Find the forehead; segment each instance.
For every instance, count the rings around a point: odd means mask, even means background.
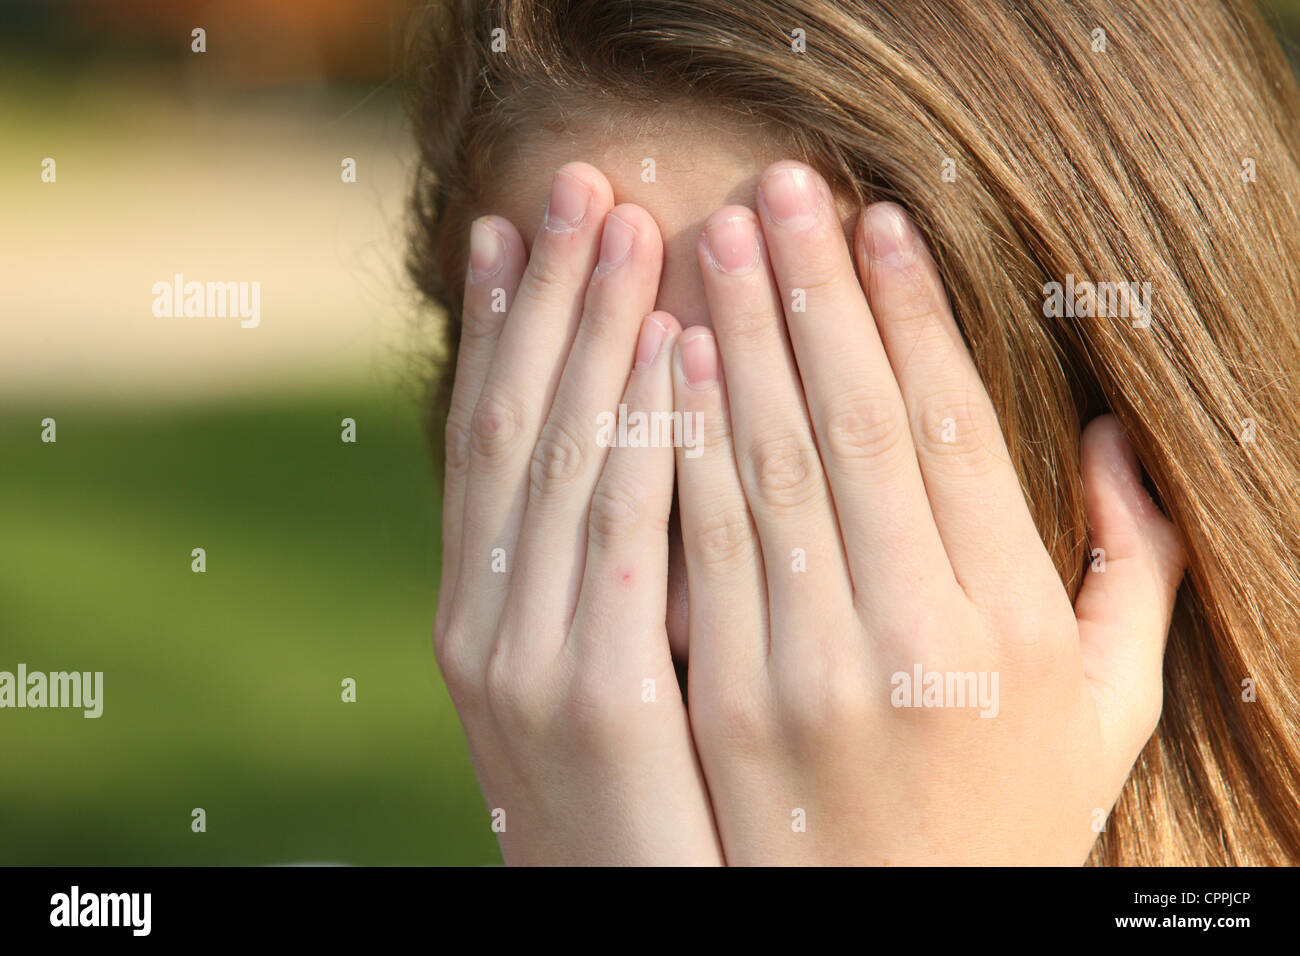
[[[696,250],[697,237],[709,215],[726,205],[756,206],[755,191],[762,172],[776,160],[800,158],[787,137],[755,120],[695,109],[677,112],[671,117],[611,111],[599,119],[553,129],[542,126],[515,138],[496,162],[475,213],[503,215],[517,227],[529,248],[541,223],[555,171],[569,161],[584,161],[598,168],[610,182],[615,203],[634,203],[649,212],[659,226],[664,246],[663,268],[655,307],[674,314],[684,326],[710,324]],[[856,209],[842,202],[841,215],[847,237],[851,232]]]
[[[711,212],[730,203],[754,207],[754,191],[760,174],[771,162],[791,156],[789,145],[769,125],[713,113],[684,120],[680,111],[670,119],[662,114],[629,115],[627,110],[598,119],[526,132],[511,142],[494,182],[485,183],[481,213],[496,213],[513,221],[529,244],[542,219],[554,171],[567,162],[583,160],[598,168],[610,180],[615,202],[640,204],[657,220],[666,249],[683,239],[693,247],[696,235]]]

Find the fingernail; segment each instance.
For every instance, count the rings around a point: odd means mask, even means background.
[[[652,364],[658,356],[667,333],[666,327],[652,315],[648,315],[643,322],[637,345],[634,366],[634,370],[641,370]]]
[[[808,170],[800,167],[783,167],[767,175],[759,186],[760,199],[770,218],[778,224],[793,230],[806,229],[816,221],[822,198],[816,182]]]
[[[472,222],[470,240],[470,278],[472,282],[479,282],[496,274],[504,266],[505,254],[505,247],[503,239],[497,231],[486,219],[480,218]]]
[[[890,205],[879,205],[868,211],[868,229],[870,237],[870,247],[872,258],[895,267],[903,267],[912,263],[917,255],[919,237],[905,213],[898,207]]]
[[[553,232],[564,232],[571,231],[579,226],[585,217],[591,196],[589,188],[578,179],[562,171],[557,171],[548,204],[545,220],[546,228]]]
[[[749,271],[759,261],[759,249],[757,231],[753,220],[744,216],[736,216],[709,224],[704,231],[705,242],[713,264],[721,271],[728,273],[741,273]]]
[[[688,385],[699,390],[711,386],[718,380],[718,354],[715,339],[709,331],[701,331],[684,340],[679,340],[681,365]]]
[[[636,230],[626,222],[611,214],[606,217],[602,234],[600,253],[597,270],[603,274],[615,269],[627,258],[637,234]]]

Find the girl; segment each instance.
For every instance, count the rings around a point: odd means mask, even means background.
[[[863,0],[495,0],[431,5],[412,26],[410,55],[420,165],[413,199],[412,276],[449,317],[436,444],[445,436],[444,557],[434,643],[508,862],[1277,864],[1300,862],[1300,411],[1300,122],[1300,94],[1274,39],[1250,3],[1113,0],[870,2]],[[703,453],[646,440],[606,448],[595,422],[615,408],[700,416]]]

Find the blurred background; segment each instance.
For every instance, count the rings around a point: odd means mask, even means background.
[[[278,0],[0,2],[0,671],[103,671],[103,717],[86,720],[80,710],[0,710],[0,864],[472,864],[500,862],[458,724],[429,650],[439,571],[438,491],[421,428],[419,402],[433,337],[402,271],[405,197],[413,155],[393,67],[411,0]],[[153,315],[154,282],[260,282],[261,324],[241,329],[239,317],[161,318]],[[1266,3],[1295,61],[1300,45],[1300,0]],[[342,419],[356,421],[356,443],[341,442]],[[206,549],[206,572],[191,571],[193,548]],[[55,419],[57,442],[40,440],[45,418]],[[206,811],[206,833],[192,832],[193,809]],[[194,28],[205,29],[206,52],[192,52]],[[356,702],[341,700],[346,678],[356,681]],[[344,160],[355,160],[356,182],[342,181]],[[41,181],[46,159],[54,160],[54,182]]]
[[[437,490],[418,411],[430,334],[402,270],[404,210],[413,152],[393,73],[406,3],[366,0],[0,3],[0,670],[103,671],[105,704],[98,720],[74,710],[0,710],[0,864],[182,864],[227,863],[474,864],[500,861],[458,724],[429,649],[439,575]],[[178,273],[188,281],[260,282],[260,325],[241,329],[240,318],[156,318],[152,285]],[[192,548],[206,549],[206,573],[191,572]],[[55,418],[57,443],[41,442],[42,419]],[[206,810],[207,832],[191,832],[192,809]],[[206,53],[191,52],[193,28],[206,29]],[[356,420],[356,443],[341,441],[343,418]],[[356,680],[356,703],[342,702],[343,679]],[[55,182],[42,182],[44,159],[55,159]],[[356,183],[341,180],[347,158],[355,160]]]

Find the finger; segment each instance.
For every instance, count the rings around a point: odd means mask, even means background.
[[[726,675],[730,678],[759,675],[768,650],[767,591],[756,529],[750,516],[735,457],[715,335],[706,327],[692,327],[678,337],[673,366],[674,405],[681,416],[684,440],[677,448],[678,511],[687,581],[691,669],[696,674]]]
[[[440,595],[455,594],[469,458],[470,421],[499,338],[509,306],[514,297],[528,257],[522,237],[510,222],[497,216],[483,216],[471,225],[469,262],[463,302],[460,338],[446,428],[444,490],[442,520],[443,547],[442,552],[443,571]],[[450,603],[439,599],[438,610],[440,620]]]
[[[738,469],[759,537],[766,571],[773,634],[847,640],[849,636],[808,626],[819,619],[835,594],[852,595],[842,544],[783,320],[783,313],[753,211],[733,205],[712,214],[700,236],[698,254],[709,310],[722,358]]]
[[[566,651],[572,671],[578,676],[575,694],[584,699],[586,680],[600,689],[596,695],[635,701],[633,709],[615,708],[612,713],[633,719],[604,723],[626,748],[629,739],[644,753],[653,753],[647,786],[658,780],[689,781],[688,803],[700,824],[681,836],[707,848],[717,845],[704,775],[697,756],[665,628],[668,566],[668,528],[673,489],[675,436],[671,425],[673,406],[671,359],[680,324],[665,311],[648,315],[638,341],[637,358],[622,402],[631,413],[642,412],[651,423],[641,437],[611,446],[592,499],[588,527],[588,546],[578,606]]]
[[[912,437],[934,519],[956,579],[971,599],[980,605],[999,604],[1033,588],[1060,582],[1033,522],[992,405],[953,318],[938,272],[921,236],[901,207],[883,202],[866,209],[856,233],[856,245],[872,311],[907,409]]]
[[[769,167],[760,181],[758,198],[764,233],[821,456],[829,481],[859,609],[877,622],[908,606],[918,581],[956,585],[934,521],[909,431],[907,412],[855,270],[829,187],[817,173],[800,162],[781,162]]]
[[[549,416],[543,426],[531,460],[528,498],[518,548],[518,564],[503,616],[503,632],[539,643],[549,634],[544,628],[508,625],[540,620],[569,622],[575,609],[587,545],[587,522],[593,491],[606,459],[609,437],[616,437],[621,398],[628,383],[628,368],[651,361],[670,332],[662,317],[652,315],[664,253],[657,227],[649,213],[631,204],[616,207],[605,220],[599,261],[588,288],[584,310]],[[550,636],[563,638],[564,630]]]
[[[1080,440],[1085,503],[1092,534],[1091,565],[1075,603],[1084,673],[1096,693],[1105,738],[1136,753],[1149,737],[1161,711],[1163,654],[1178,589],[1188,560],[1179,535],[1142,486],[1140,464],[1117,419],[1110,414],[1091,421]]]
[[[656,312],[646,317],[638,344],[638,367],[633,369],[622,401],[630,415],[645,415],[646,427],[626,443],[610,448],[593,495],[586,529],[587,551],[570,647],[574,655],[584,656],[601,673],[626,673],[629,662],[671,667],[665,629],[668,551],[668,522],[673,490],[673,431],[671,425],[673,402],[670,363],[673,341],[681,327],[669,313]]]
[[[472,418],[458,595],[467,595],[465,607],[452,610],[475,633],[497,625],[510,577],[517,563],[516,544],[527,495],[528,467],[544,417],[551,405],[582,309],[586,288],[596,262],[604,218],[613,205],[609,183],[599,171],[585,163],[569,163],[555,175],[548,209],[534,242],[530,258],[504,326]]]

